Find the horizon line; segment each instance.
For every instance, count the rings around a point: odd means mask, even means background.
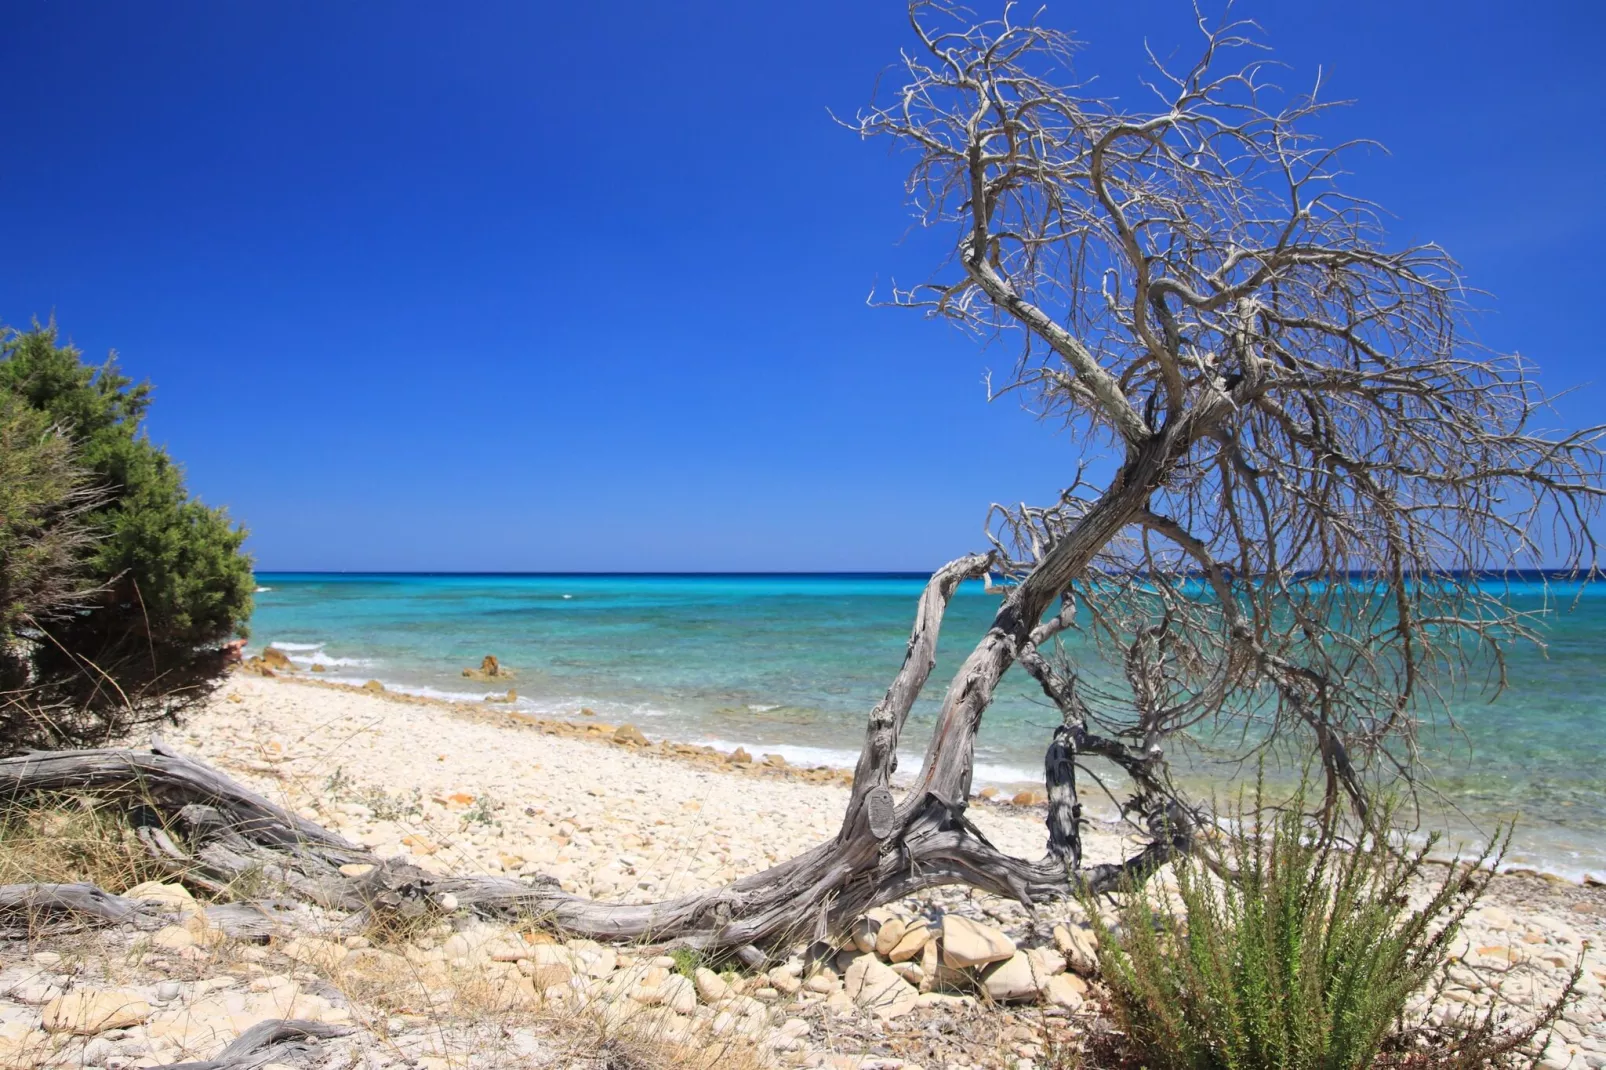
[[[459,577],[544,577],[567,578],[602,577],[725,577],[882,578],[929,579],[936,570],[564,570],[451,570],[447,569],[395,570],[282,569],[253,569],[253,576],[358,576]],[[1584,580],[1591,570],[1566,567],[1530,567],[1526,568],[1452,569],[1434,575],[1454,577],[1484,576],[1493,577],[1531,576],[1558,579],[1568,578]],[[1379,570],[1353,569],[1339,573],[1351,579],[1378,576]],[[1203,575],[1189,570],[1188,576]],[[1309,576],[1313,573],[1294,573]]]
[[[253,569],[253,575],[379,576],[482,576],[505,577],[630,577],[652,576],[743,577],[766,577],[779,576],[929,578],[935,570],[616,570],[347,570],[324,569]]]

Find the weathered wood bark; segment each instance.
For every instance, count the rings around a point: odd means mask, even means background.
[[[60,922],[84,921],[152,927],[159,923],[154,912],[144,910],[137,902],[107,892],[90,883],[54,884],[36,883],[0,886],[0,926],[34,929]]]
[[[149,931],[180,920],[177,914],[166,912],[151,904],[116,895],[88,883],[57,884],[39,883],[0,886],[0,932],[9,930],[35,934],[53,929],[76,927],[86,923],[124,925]],[[275,916],[277,903],[208,903],[201,908],[209,925],[235,938],[269,937],[279,926]]]
[[[299,1020],[276,1020],[262,1021],[249,1028],[225,1048],[215,1059],[163,1065],[154,1070],[256,1070],[271,1063],[296,1065],[319,1052],[319,1040],[349,1035],[356,1027]]]

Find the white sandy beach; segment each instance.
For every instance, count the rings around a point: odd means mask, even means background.
[[[549,873],[573,891],[609,899],[648,901],[732,880],[794,855],[834,833],[847,798],[847,789],[676,761],[628,747],[557,737],[456,714],[448,708],[240,674],[226,691],[240,701],[220,699],[172,740],[385,855],[407,854],[421,866],[467,872]],[[1462,941],[1464,955],[1448,994],[1469,1002],[1491,982],[1478,974],[1520,960],[1533,970],[1530,985],[1539,993],[1559,984],[1587,940],[1584,1002],[1563,1030],[1589,1059],[1606,1055],[1606,1015],[1600,998],[1606,977],[1606,893],[1549,880],[1512,876],[1500,879]],[[976,806],[972,817],[997,845],[1028,858],[1042,854],[1045,836],[1038,809]],[[338,770],[353,783],[346,794],[418,792],[422,809],[417,816],[380,821],[362,804],[327,805],[328,780]],[[1114,860],[1134,847],[1113,830],[1093,830],[1086,840],[1090,860]],[[1014,903],[981,896],[983,911],[1012,930],[1025,923],[1025,912]],[[1063,905],[1046,909],[1049,924],[1074,909]]]
[[[208,1058],[260,1016],[290,1012],[363,1028],[335,1044],[344,1066],[426,1068],[593,1065],[558,1042],[568,1029],[529,989],[549,968],[589,979],[573,991],[615,1025],[627,1012],[701,1051],[739,1041],[758,1066],[828,1066],[832,1070],[1039,1065],[1058,1030],[1081,1028],[1096,1011],[1097,990],[1069,972],[1031,1001],[1002,1004],[934,991],[916,996],[920,961],[851,965],[877,956],[847,949],[830,972],[800,978],[796,961],[719,991],[676,977],[669,962],[576,940],[546,952],[521,945],[516,934],[464,920],[389,951],[340,934],[336,921],[303,907],[303,937],[270,948],[226,949],[174,931],[158,949],[110,940],[79,956],[5,949],[0,976],[0,1062],[7,1068],[152,1066],[181,1058]],[[436,871],[554,875],[571,891],[614,900],[652,900],[725,882],[791,856],[833,834],[848,792],[839,783],[811,783],[794,773],[612,742],[612,730],[593,741],[514,724],[500,712],[239,673],[198,714],[163,736],[168,745],[217,766],[267,796],[374,849]],[[1584,997],[1560,1024],[1543,1061],[1548,1070],[1601,1070],[1605,1065],[1606,891],[1527,877],[1502,877],[1458,944],[1438,1014],[1459,1013],[1501,984],[1507,994],[1537,1000],[1558,989],[1582,952]],[[1076,957],[1054,925],[1077,929],[1075,905],[1049,905],[1034,919],[1017,903],[956,889],[942,889],[893,905],[880,919],[890,934],[955,915],[994,928],[1052,972]],[[76,1038],[39,1025],[73,989],[116,992],[146,1009],[126,1026]],[[1040,854],[1044,836],[1037,808],[977,805],[974,819],[998,845],[1021,855]],[[469,1013],[463,970],[501,987],[504,1015],[492,1027]],[[867,970],[882,970],[909,1000],[896,1017],[873,1012],[862,991]],[[1112,830],[1094,830],[1088,848],[1094,859],[1114,858],[1126,847]],[[405,966],[419,991],[392,980],[376,987],[372,977]]]

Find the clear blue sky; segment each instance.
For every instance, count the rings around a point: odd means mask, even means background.
[[[150,432],[186,464],[192,489],[247,523],[260,568],[363,569],[924,569],[976,546],[988,502],[1050,495],[1075,462],[1076,444],[983,395],[983,370],[1008,359],[912,315],[864,307],[874,281],[920,274],[937,250],[927,239],[904,242],[903,159],[832,125],[826,108],[851,115],[908,38],[900,3],[469,4],[280,2],[139,4],[9,0],[0,17],[0,322],[50,315],[91,355],[116,347],[128,371],[158,386]],[[1393,153],[1354,158],[1357,187],[1392,208],[1399,240],[1439,240],[1494,297],[1482,336],[1537,360],[1550,388],[1582,387],[1562,405],[1561,423],[1594,422],[1605,408],[1597,254],[1606,244],[1606,111],[1600,104],[1602,4],[1395,0],[1245,1],[1301,83],[1324,64],[1335,95],[1359,99],[1329,130],[1378,137]],[[1145,37],[1163,51],[1189,32],[1185,2],[1053,3],[1045,16],[1090,42],[1081,67],[1109,91],[1135,97]]]

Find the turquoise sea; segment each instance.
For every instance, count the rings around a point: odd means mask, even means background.
[[[321,663],[331,680],[380,680],[390,687],[426,695],[478,701],[494,688],[462,678],[461,670],[491,653],[517,672],[518,707],[533,714],[574,716],[588,706],[603,720],[635,722],[647,735],[781,754],[792,762],[852,766],[868,712],[901,662],[923,575],[515,575],[264,573],[260,573],[251,650],[275,644],[305,666]],[[1496,700],[1468,699],[1452,708],[1460,731],[1432,731],[1424,740],[1438,790],[1451,802],[1430,820],[1466,837],[1504,817],[1519,817],[1516,845],[1508,861],[1577,877],[1589,872],[1606,879],[1606,587],[1548,593],[1539,581],[1514,584],[1510,596],[1520,609],[1554,608],[1545,619],[1548,650],[1520,647],[1510,657],[1510,688]],[[1009,675],[978,739],[977,784],[1040,784],[1042,753],[1057,718],[1018,671]],[[974,582],[957,593],[945,621],[937,670],[905,733],[904,773],[916,770],[947,678],[989,622],[998,599]],[[1225,783],[1233,771],[1200,761],[1189,776]]]

